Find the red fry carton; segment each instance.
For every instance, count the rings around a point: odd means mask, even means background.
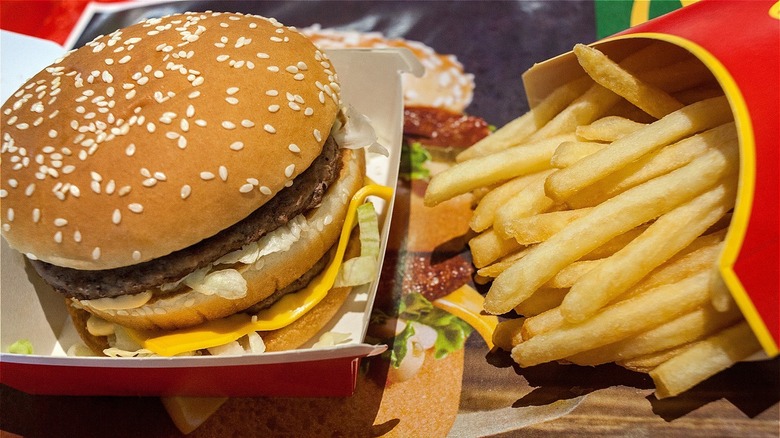
[[[778,190],[780,122],[780,4],[774,1],[731,1],[703,0],[597,42],[593,45],[608,55],[617,56],[628,53],[649,39],[663,41],[682,48],[696,56],[711,72],[725,92],[735,118],[740,144],[740,162],[739,187],[731,224],[717,266],[722,278],[768,356],[777,356],[780,339],[780,297],[778,269]],[[575,77],[581,70],[571,52],[532,67],[523,77],[529,101],[532,107],[556,87]]]

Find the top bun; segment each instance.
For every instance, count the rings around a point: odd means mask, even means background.
[[[410,50],[420,61],[425,68],[424,76],[418,77],[409,74],[403,75],[404,103],[407,107],[422,106],[445,109],[460,114],[471,103],[475,86],[473,74],[465,73],[463,66],[454,55],[446,55],[437,53],[430,47],[420,42],[398,38],[390,40],[377,32],[362,32],[326,29],[316,26],[299,29],[305,35],[311,39],[320,49],[357,48],[405,48]]]
[[[85,270],[108,269],[147,261],[186,247],[215,234],[249,215],[305,170],[320,153],[340,107],[336,73],[324,54],[300,33],[271,19],[244,14],[189,13],[152,19],[100,37],[60,59],[30,79],[4,104],[2,114],[2,232],[10,245],[25,255],[57,265]]]

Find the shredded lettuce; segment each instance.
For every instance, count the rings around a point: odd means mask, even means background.
[[[25,339],[21,339],[11,344],[7,349],[9,353],[16,354],[22,354],[26,355],[33,354],[33,348],[32,344],[29,340]]]
[[[361,254],[360,256],[345,261],[342,266],[334,283],[334,287],[340,287],[355,286],[369,283],[375,279],[377,275],[380,240],[377,214],[372,202],[367,202],[357,208],[358,223],[360,232]]]

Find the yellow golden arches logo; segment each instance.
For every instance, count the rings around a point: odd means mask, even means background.
[[[632,27],[650,20],[650,5],[652,0],[634,0],[633,2],[630,19],[630,26]],[[697,2],[699,0],[680,0],[681,5],[684,7]],[[773,8],[775,11],[775,17],[777,17],[778,9],[776,4]]]
[[[771,8],[770,6],[769,13],[770,17],[776,19],[780,19],[780,1],[777,1]]]

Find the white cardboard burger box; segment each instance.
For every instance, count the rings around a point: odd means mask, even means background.
[[[322,332],[349,333],[349,341],[332,347],[310,348],[320,335],[301,348],[293,351],[233,356],[120,358],[67,356],[68,349],[80,340],[67,314],[63,297],[44,284],[34,273],[21,255],[12,250],[3,239],[0,265],[0,383],[33,394],[79,395],[298,396],[350,396],[354,391],[361,358],[382,353],[387,346],[366,344],[364,340],[379,279],[368,285],[355,288],[340,312]],[[389,150],[389,157],[369,153],[367,174],[374,182],[395,188],[400,160],[403,122],[401,73],[422,74],[424,68],[411,53],[402,49],[343,49],[328,52],[340,78],[343,101],[368,117],[382,144]],[[382,218],[380,264],[389,233],[392,205],[376,200]],[[3,97],[13,92],[35,70],[23,75],[10,73],[3,67]],[[25,355],[6,353],[9,345],[21,339],[29,340],[33,346],[33,354]],[[3,32],[3,48],[23,51],[23,37]],[[12,88],[11,82],[20,81]]]

